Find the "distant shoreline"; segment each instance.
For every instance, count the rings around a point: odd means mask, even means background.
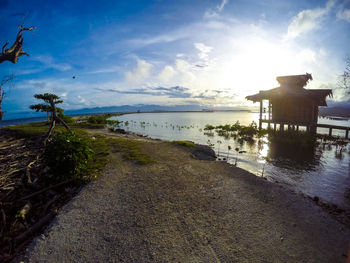
[[[93,113],[71,114],[67,114],[67,115],[72,117],[87,116],[97,115],[108,114],[128,114],[149,113],[185,113],[198,112],[202,113],[223,112],[249,112],[254,113],[253,111],[249,110],[216,110],[212,111],[155,111],[125,112],[105,112]],[[32,122],[42,121],[46,120],[46,116],[42,116],[40,117],[36,117],[20,118],[4,120],[0,121],[0,128],[13,125],[24,124]]]

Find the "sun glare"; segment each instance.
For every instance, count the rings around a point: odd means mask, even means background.
[[[297,74],[306,70],[306,62],[314,60],[314,53],[309,50],[294,51],[283,46],[283,44],[277,44],[264,40],[260,40],[253,43],[247,42],[247,45],[238,52],[235,50],[225,58],[218,82],[223,89],[232,89],[243,94],[248,93],[257,92],[260,90],[269,89],[278,85],[275,80],[276,76],[280,75]]]

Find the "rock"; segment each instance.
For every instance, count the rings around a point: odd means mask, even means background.
[[[214,150],[210,147],[205,145],[194,145],[196,146],[192,147],[191,152],[196,159],[203,160],[213,161],[217,158],[216,157]]]
[[[117,128],[119,129],[115,129],[114,132],[122,134],[126,134],[127,132],[123,129]]]
[[[313,202],[314,201],[317,203],[319,201],[319,197],[318,196],[314,196],[313,198]]]

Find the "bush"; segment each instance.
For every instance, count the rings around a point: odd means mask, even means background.
[[[102,115],[104,116],[92,116],[88,117],[87,122],[91,124],[106,124],[106,120],[107,120],[106,116]]]
[[[69,179],[73,179],[75,178],[80,179],[84,179],[84,173],[87,168],[88,161],[92,159],[93,151],[90,147],[90,144],[88,140],[80,137],[73,133],[69,132],[64,133],[60,133],[55,135],[53,139],[46,147],[44,154],[44,159],[45,163],[49,166],[53,176],[50,180],[50,183],[54,182],[54,183]]]
[[[61,119],[66,123],[69,124],[74,123],[74,119],[70,116],[63,114],[64,115],[60,115]]]
[[[74,123],[74,122],[73,118],[69,116],[64,114],[64,110],[60,108],[57,108],[58,115],[64,122],[68,124],[70,123]]]

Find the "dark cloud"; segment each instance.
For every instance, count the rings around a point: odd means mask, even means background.
[[[164,87],[158,86],[160,87],[154,87],[142,88],[130,90],[126,90],[108,89],[98,88],[98,90],[105,92],[112,92],[120,94],[131,94],[142,95],[161,96],[165,96],[171,98],[181,98],[185,99],[188,98],[212,100],[216,99],[218,95],[224,91],[218,90],[206,90],[199,94],[193,94],[189,88],[179,86],[169,87]]]
[[[162,87],[154,87],[144,88],[129,90],[125,90],[107,89],[97,88],[102,91],[112,92],[120,94],[134,94],[141,95],[162,96],[166,96],[170,98],[189,98],[191,97],[191,93],[190,93],[188,88],[183,87],[179,86],[176,86],[172,87],[168,87],[170,88]]]

